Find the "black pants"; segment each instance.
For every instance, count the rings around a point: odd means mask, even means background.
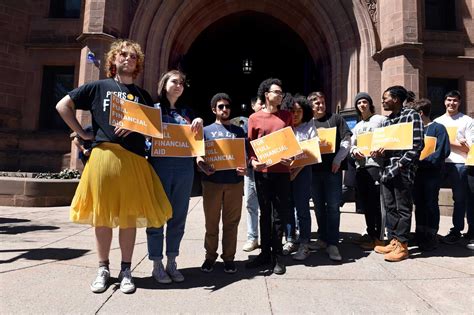
[[[417,236],[422,238],[425,235],[435,236],[437,233],[439,228],[440,214],[438,199],[442,178],[441,173],[439,169],[423,169],[419,168],[415,178],[413,195],[415,206],[416,232]]]
[[[412,208],[413,204],[412,197],[412,192],[413,182],[411,181],[402,172],[387,182],[381,184],[381,188],[383,205],[387,215],[386,222],[387,231],[389,239],[395,238],[404,243],[408,241],[409,234],[411,226]]]
[[[367,227],[367,234],[373,238],[383,239],[384,235],[384,227],[381,208],[380,185],[380,168],[376,167],[368,167],[366,168],[358,168],[356,172],[357,194],[360,205],[364,211],[365,219]]]
[[[256,187],[260,209],[260,222],[261,244],[262,253],[278,255],[282,254],[282,239],[285,225],[289,210],[290,178],[288,173],[269,173],[255,172],[255,179]]]

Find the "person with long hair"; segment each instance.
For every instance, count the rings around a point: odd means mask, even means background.
[[[151,96],[144,90],[134,85],[133,81],[143,68],[144,56],[138,43],[128,40],[118,40],[113,42],[106,56],[106,71],[108,79],[87,83],[75,89],[58,102],[56,109],[67,124],[81,139],[93,141],[89,160],[86,165],[71,205],[70,218],[75,223],[91,224],[94,228],[99,264],[97,276],[90,286],[94,293],[105,292],[110,275],[109,264],[109,256],[114,227],[119,227],[119,241],[122,257],[121,270],[119,276],[121,292],[132,293],[135,289],[131,273],[131,263],[134,247],[137,227],[161,227],[171,216],[171,206],[167,198],[160,180],[144,157],[144,136],[126,129],[110,126],[109,121],[111,94],[153,107]],[[82,128],[75,115],[75,109],[88,110],[92,115],[92,132],[88,132]]]
[[[413,123],[413,130],[412,135],[406,135],[413,137],[413,145],[411,149],[407,150],[385,150],[383,147],[371,152],[372,158],[383,158],[384,164],[380,179],[380,185],[383,208],[386,212],[386,226],[388,238],[390,242],[387,246],[380,245],[374,246],[374,251],[380,254],[384,254],[384,260],[392,262],[399,262],[409,257],[408,242],[411,224],[413,200],[412,193],[415,176],[420,154],[424,147],[423,124],[421,117],[415,110],[404,105],[407,95],[407,90],[402,86],[392,86],[384,91],[382,98],[383,109],[391,112],[387,119],[383,122],[382,127],[387,127],[393,125],[404,123]]]
[[[294,260],[302,261],[309,257],[310,253],[309,247],[309,243],[311,236],[311,218],[309,202],[311,195],[311,186],[307,183],[311,183],[312,177],[311,165],[308,165],[291,169],[290,175],[291,185],[291,193],[290,198],[291,202],[290,213],[287,224],[287,242],[282,249],[284,254],[297,250],[293,257]],[[303,141],[308,140],[317,136],[317,132],[312,121],[313,115],[311,106],[305,96],[298,95],[294,97],[293,103],[290,108],[290,111],[293,115],[293,130],[298,141]],[[298,246],[296,246],[296,228],[295,213],[295,209],[299,228]]]
[[[177,267],[176,258],[179,254],[180,244],[184,234],[185,225],[194,177],[194,163],[192,157],[150,157],[150,162],[161,180],[172,207],[173,213],[172,218],[166,223],[166,249],[167,263],[165,268],[163,263],[164,228],[147,228],[148,258],[153,261],[153,268],[152,275],[158,283],[184,282],[184,277]],[[193,112],[187,107],[180,103],[180,98],[183,93],[186,80],[185,76],[181,71],[173,70],[164,74],[158,83],[158,92],[159,102],[154,106],[162,109],[162,122],[185,125],[190,124],[192,131],[197,133],[203,126],[203,119],[195,118]]]

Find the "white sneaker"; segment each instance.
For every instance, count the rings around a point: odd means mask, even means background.
[[[258,248],[259,247],[258,242],[257,240],[248,240],[244,245],[242,249],[246,252],[250,252]]]
[[[132,293],[134,292],[136,288],[132,277],[131,270],[128,268],[123,271],[120,272],[119,277],[120,285],[120,289],[123,293],[127,294]]]
[[[184,277],[181,272],[177,270],[177,265],[176,261],[172,260],[171,262],[168,258],[167,266],[166,267],[166,271],[171,279],[175,282],[182,282],[184,281]]]
[[[341,255],[340,254],[337,246],[333,245],[329,245],[326,250],[326,251],[328,254],[330,259],[334,261],[341,261],[342,259]]]
[[[292,254],[290,253],[295,252],[298,248],[296,244],[290,241],[288,241],[283,245],[282,254],[286,256],[287,255]]]
[[[104,267],[99,267],[95,280],[91,283],[90,287],[92,292],[97,293],[101,293],[105,291],[107,287],[107,281],[109,280],[110,276],[110,272],[108,268]]]
[[[306,259],[310,256],[310,252],[307,244],[300,244],[297,252],[294,256],[293,254],[293,259],[298,261],[302,261]]]
[[[165,270],[163,264],[161,260],[156,260],[158,261],[154,261],[153,272],[152,270],[152,275],[157,282],[163,284],[167,284],[172,283],[172,281]]]
[[[327,247],[327,243],[319,239],[317,241],[308,243],[308,246],[309,250],[317,250],[326,249]]]

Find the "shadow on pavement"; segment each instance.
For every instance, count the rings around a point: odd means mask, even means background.
[[[0,224],[18,223],[31,222],[31,220],[26,219],[8,218],[0,217]]]
[[[215,291],[219,290],[233,283],[243,280],[249,280],[261,276],[268,276],[272,273],[268,270],[250,269],[245,269],[245,264],[247,260],[244,261],[235,261],[238,271],[233,274],[226,274],[223,270],[224,264],[220,261],[216,262],[213,272],[207,273],[202,272],[199,267],[179,269],[185,277],[185,281],[183,283],[161,284],[158,283],[151,277],[140,278],[134,277],[136,288],[156,290],[182,289],[199,288],[205,288],[206,290]]]
[[[467,257],[474,257],[474,252],[466,248],[467,242],[465,241],[460,241],[459,243],[450,245],[442,243],[440,243],[436,249],[432,251],[422,251],[416,246],[410,249],[410,259],[417,259],[433,257],[454,257],[458,258]]]
[[[20,259],[33,260],[39,261],[42,260],[54,260],[59,261],[75,259],[84,255],[91,250],[83,249],[59,248],[38,248],[36,249],[24,249],[4,250],[0,250],[0,253],[25,252],[10,259],[4,260],[0,260],[0,264],[11,263]]]
[[[0,234],[13,235],[20,234],[37,231],[46,230],[48,231],[61,229],[60,227],[48,225],[36,225],[19,225],[15,226],[11,225],[4,225],[0,226]],[[10,224],[30,222],[32,221],[27,219],[7,218],[3,218],[3,216],[0,220],[0,224]]]

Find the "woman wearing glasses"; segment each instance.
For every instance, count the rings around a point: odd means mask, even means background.
[[[194,163],[192,157],[151,157],[150,162],[161,180],[165,191],[171,204],[173,212],[172,217],[166,224],[166,249],[167,263],[165,269],[162,261],[163,257],[164,227],[147,229],[147,236],[149,259],[154,262],[152,274],[156,281],[163,284],[184,281],[184,277],[177,269],[176,258],[179,254],[180,243],[184,234],[185,225],[194,176]],[[190,109],[182,105],[179,99],[184,92],[185,75],[177,70],[172,70],[163,75],[158,85],[158,95],[160,103],[155,104],[155,107],[160,107],[162,111],[162,119],[164,123],[180,124],[185,125],[190,123],[192,131],[197,133],[203,126],[203,120],[195,117]]]

